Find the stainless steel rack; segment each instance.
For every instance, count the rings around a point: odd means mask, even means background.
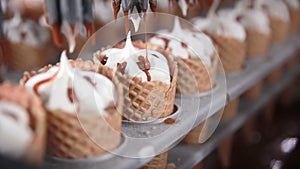
[[[123,133],[128,136],[120,147],[114,152],[125,156],[109,154],[99,157],[81,160],[64,160],[47,157],[44,168],[66,169],[68,168],[79,169],[90,168],[105,169],[109,168],[114,169],[128,169],[139,168],[151,160],[151,151],[145,152],[150,154],[148,158],[128,158],[135,156],[136,152],[142,152],[145,150],[162,150],[166,148],[174,147],[169,154],[169,161],[177,164],[178,168],[190,168],[199,162],[215,149],[222,140],[242,126],[244,122],[275,95],[286,87],[300,72],[300,65],[285,73],[283,77],[277,85],[266,88],[257,102],[242,102],[240,106],[240,112],[236,118],[225,123],[221,123],[220,126],[209,140],[203,144],[195,146],[178,144],[181,138],[185,136],[190,128],[191,129],[215,114],[221,109],[230,101],[236,98],[261,80],[277,67],[285,63],[300,46],[300,35],[295,34],[289,38],[285,44],[277,45],[273,45],[268,55],[260,58],[247,61],[245,68],[243,71],[227,75],[227,85],[223,79],[217,78],[217,87],[210,93],[206,96],[201,97],[197,96],[185,97],[180,97],[176,98],[176,103],[179,107],[179,113],[175,124],[169,125],[164,123],[148,124],[135,124],[123,123]],[[22,75],[12,75],[18,77]],[[18,78],[9,78],[13,80]],[[212,101],[212,95],[215,99]]]
[[[172,149],[169,154],[169,161],[175,163],[178,169],[184,169],[191,168],[203,160],[207,156],[228,136],[236,131],[246,122],[248,118],[258,113],[260,109],[264,107],[268,102],[288,86],[300,73],[300,63],[294,69],[289,71],[281,78],[279,83],[274,86],[266,86],[263,90],[261,97],[257,100],[253,101],[242,101],[239,106],[239,112],[237,116],[232,120],[221,123],[216,131],[210,139],[206,142],[202,144],[198,145],[187,145],[181,144]]]

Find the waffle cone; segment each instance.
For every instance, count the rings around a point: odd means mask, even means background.
[[[282,73],[282,67],[278,67],[272,71],[266,78],[266,82],[269,84],[275,84],[280,80]]]
[[[50,42],[40,47],[35,47],[22,43],[14,43],[7,41],[6,40],[7,46],[6,44],[7,52],[4,56],[4,61],[8,68],[18,70],[26,70],[31,69],[38,68],[50,63],[52,59],[52,57],[58,54],[58,51]]]
[[[290,24],[291,22],[290,28],[290,32],[299,32],[300,30],[300,9],[293,9],[291,8],[289,9],[291,21]]]
[[[205,136],[207,131],[206,130],[204,126],[205,122],[205,121],[201,123],[196,127],[189,132],[182,141],[183,143],[188,144],[198,144],[202,143],[205,138],[200,137],[203,136]]]
[[[178,65],[178,74],[177,87],[176,92],[179,94],[194,94],[204,92],[209,90],[213,88],[215,81],[216,72],[218,67],[218,61],[217,52],[214,57],[212,59],[212,66],[210,67],[205,66],[205,64],[199,59],[185,59],[178,57],[176,58]]]
[[[210,34],[208,34],[213,40],[216,45],[219,52],[219,55],[225,71],[226,72],[228,73],[238,71],[242,69],[244,64],[246,53],[246,43],[244,42],[239,41],[239,40],[222,36]]]
[[[290,70],[294,68],[297,62],[299,53],[295,52],[297,53],[294,53],[292,57],[289,59],[288,60],[285,64],[284,67],[286,70]]]
[[[124,75],[117,71],[115,72],[111,69],[99,63],[97,71],[101,74],[105,75],[110,78],[116,77],[122,86],[123,90],[124,97],[123,114],[124,118],[133,121],[141,121],[154,120],[160,118],[165,117],[173,113],[175,95],[177,78],[178,71],[177,69],[177,65],[169,54],[165,53],[170,69],[171,81],[170,85],[158,81],[142,82],[140,78],[132,77],[128,75]],[[147,49],[152,49],[149,45]],[[95,53],[94,57],[97,57],[97,53]]]
[[[48,130],[48,137],[47,144],[48,152],[52,155],[62,158],[77,159],[98,156],[116,148],[120,144],[121,136],[121,113],[123,102],[123,97],[122,88],[116,78],[113,81],[117,90],[118,100],[115,106],[110,104],[105,110],[105,115],[95,114],[91,113],[90,115],[78,115],[74,112],[69,112],[57,111],[53,112],[49,111],[47,120]],[[71,66],[79,68],[82,70],[95,71],[95,67],[93,63],[89,61],[83,61],[78,59],[76,60],[70,60],[69,62]],[[19,81],[22,86],[32,77],[40,73],[45,72],[50,69],[53,65],[48,65],[36,72],[25,72],[23,78]]]
[[[46,128],[46,114],[42,104],[40,100],[35,96],[31,94],[23,87],[13,85],[9,83],[5,83],[0,86],[0,99],[5,101],[12,102],[28,110],[30,121],[30,125],[32,129],[33,133],[33,137],[31,143],[27,149],[26,154],[21,158],[26,162],[31,164],[40,165],[43,160],[45,150]],[[12,134],[18,134],[17,132]]]
[[[263,84],[263,82],[259,82],[256,84],[243,94],[243,97],[250,100],[254,100],[260,97],[261,92]]]
[[[236,99],[230,102],[230,103],[226,105],[224,109],[223,116],[222,120],[230,120],[234,118],[238,112],[238,109],[239,99]]]
[[[271,39],[270,35],[262,33],[258,31],[251,29],[246,29],[247,35],[246,41],[247,47],[246,52],[247,50],[247,57],[252,58],[265,55],[268,51],[270,46]]]
[[[270,21],[270,25],[272,32],[272,34],[271,39],[272,43],[283,43],[287,40],[290,28],[290,23],[277,18],[271,17],[269,17]]]
[[[77,117],[76,114],[72,114],[64,112],[48,112],[48,149],[49,153],[55,156],[63,158],[77,159],[82,158],[92,157],[104,154],[108,151],[112,150],[117,147],[120,143],[121,135],[120,136],[121,124],[121,116],[119,112],[114,108],[107,110],[108,116],[101,116],[97,115],[85,117]]]
[[[167,165],[168,153],[168,151],[165,152],[156,156],[148,163],[144,166],[143,165],[142,169],[166,169]]]

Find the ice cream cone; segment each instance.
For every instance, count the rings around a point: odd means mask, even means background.
[[[168,151],[165,152],[156,156],[148,163],[144,166],[143,165],[142,169],[166,169],[167,165],[168,153]]]
[[[222,63],[225,71],[226,72],[228,73],[238,71],[242,69],[243,68],[246,54],[246,43],[235,39],[217,35],[209,34],[208,34],[213,40],[217,47],[220,57]]]
[[[58,55],[58,51],[53,44],[49,43],[46,44],[42,46],[38,47],[31,46],[23,43],[15,43],[7,41],[7,46],[6,44],[7,49],[7,53],[5,53],[4,60],[4,62],[8,68],[16,70],[27,70],[41,67],[48,64],[53,60],[53,56]]]
[[[300,30],[300,9],[297,9],[289,8],[290,16],[291,19],[290,32],[299,32]]]
[[[290,70],[294,68],[298,60],[298,54],[296,51],[290,59],[287,59],[289,60],[285,63],[284,68],[286,70]]]
[[[205,123],[206,122],[203,122],[201,123],[196,127],[189,132],[183,140],[182,142],[186,144],[198,144],[203,143],[204,139],[205,139],[206,131],[204,127]]]
[[[238,112],[239,98],[237,98],[226,105],[223,112],[223,116],[222,120],[230,120],[234,118]]]
[[[64,112],[48,112],[48,150],[50,154],[57,157],[75,159],[83,158],[92,157],[104,154],[117,147],[120,143],[121,118],[121,114],[114,108],[107,110],[109,116],[105,117],[99,116],[99,115],[83,117],[77,117],[76,115]]]
[[[246,52],[247,50],[247,57],[252,58],[265,55],[268,52],[271,40],[271,39],[270,35],[262,33],[258,31],[251,29],[246,29],[247,35],[246,41],[247,47]]]
[[[79,114],[61,111],[60,110],[54,111],[48,111],[48,117],[47,121],[48,129],[48,134],[47,147],[50,154],[61,158],[76,159],[92,157],[104,154],[116,148],[120,144],[121,136],[121,117],[123,101],[123,97],[122,88],[117,80],[118,79],[113,79],[117,93],[118,99],[115,105],[111,104],[106,107],[105,112],[106,115],[101,115],[101,113]],[[95,65],[89,61],[83,61],[78,59],[76,60],[69,60],[69,64],[74,67],[87,71],[95,71]],[[25,72],[23,78],[19,84],[24,85],[32,77],[40,73],[48,71],[53,65],[48,65],[36,72]],[[58,67],[61,64],[57,64]]]
[[[270,25],[272,32],[272,34],[271,39],[272,43],[283,43],[287,40],[290,28],[290,26],[289,22],[284,21],[280,19],[272,17],[269,17],[270,21]]]
[[[99,63],[98,66],[98,72],[105,75],[110,78],[116,77],[121,84],[123,89],[124,98],[123,115],[127,119],[133,121],[143,121],[154,120],[163,117],[165,117],[173,113],[175,95],[177,78],[178,71],[177,69],[177,65],[174,60],[169,54],[165,53],[165,57],[167,58],[170,71],[171,81],[170,86],[164,83],[159,81],[148,81],[144,82],[139,78],[124,74],[124,75],[117,71],[115,72],[111,69]],[[141,45],[140,42],[136,42],[135,45]],[[93,58],[97,58],[97,53],[95,53]],[[150,45],[148,45],[148,49],[152,49]]]
[[[250,100],[254,100],[258,98],[259,97],[260,97],[261,92],[263,84],[263,82],[259,82],[245,92],[243,95],[243,97]]]
[[[279,81],[282,74],[282,67],[278,67],[270,73],[266,78],[266,81],[267,83],[272,85],[277,83]]]
[[[232,146],[233,140],[233,135],[230,135],[229,137],[224,140],[223,141],[219,146],[218,148],[218,152],[221,162],[222,167],[225,168],[229,168],[231,163]]]
[[[124,109],[124,117],[129,120],[135,121],[154,120],[163,117],[165,117],[173,113],[174,102],[176,86],[176,79],[172,80],[171,86],[165,84],[161,82],[153,81],[155,82],[143,82],[138,78],[134,78],[124,75],[119,74],[121,73],[116,73],[116,75],[123,87],[125,102],[123,109]]]
[[[174,163],[170,163],[166,165],[168,166],[164,169],[177,169],[176,165]]]
[[[218,58],[216,53],[215,55],[212,59],[212,63],[211,67],[206,66],[200,59],[185,59],[178,57],[177,56],[178,69],[178,73],[177,88],[176,92],[179,94],[194,94],[204,92],[210,90],[214,87],[215,82],[215,78],[218,65]]]
[[[45,150],[46,128],[46,114],[42,104],[40,100],[35,96],[31,94],[23,87],[15,86],[9,83],[5,83],[0,86],[0,100],[3,101],[11,102],[20,106],[28,111],[30,120],[30,126],[33,132],[33,137],[31,142],[27,148],[25,153],[22,158],[26,162],[31,164],[40,165],[43,161],[44,154]],[[20,134],[18,133],[11,133],[14,134]]]

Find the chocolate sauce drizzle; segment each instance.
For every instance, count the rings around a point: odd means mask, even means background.
[[[2,112],[1,113],[11,118],[17,122],[19,121],[19,119],[16,115],[11,112],[7,110],[5,110]]]
[[[147,81],[151,81],[151,76],[149,72],[151,65],[150,67],[150,63],[147,57],[139,56],[138,59],[139,61],[137,63],[138,67],[143,71],[144,71],[147,77]]]
[[[39,91],[38,93],[38,88],[45,83],[46,83],[54,79],[57,75],[59,71],[57,71],[53,76],[43,80],[37,83],[33,86],[33,90],[36,95],[40,96]]]
[[[101,57],[100,60],[101,64],[105,65],[107,61],[108,57],[105,55]]]
[[[127,65],[127,62],[123,62],[121,63],[117,63],[117,71],[123,73],[121,74],[125,74],[125,70]]]

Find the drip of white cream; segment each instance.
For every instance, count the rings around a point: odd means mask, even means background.
[[[183,16],[186,16],[187,15],[188,5],[186,2],[186,0],[179,0],[178,4],[181,9]]]
[[[64,21],[62,25],[62,32],[65,36],[69,45],[69,52],[72,53],[74,52],[76,45],[75,35],[72,32],[70,24],[68,22]]]
[[[220,3],[220,0],[214,0],[213,3],[208,12],[208,17],[210,17],[210,18],[215,16],[216,15],[216,11]]]
[[[33,133],[29,126],[29,119],[28,114],[25,109],[13,103],[4,101],[0,101],[0,139],[1,137],[0,146],[0,153],[15,158],[20,158],[26,153],[28,146],[31,142]],[[15,119],[9,115],[4,113],[8,113],[15,117]]]
[[[133,13],[135,14],[131,14],[130,19],[133,24],[135,31],[136,33],[139,29],[139,27],[141,22],[141,18],[138,13]]]
[[[161,81],[167,84],[170,84],[170,73],[167,59],[160,53],[156,51],[148,49],[148,55],[147,55],[146,54],[146,49],[142,49],[142,50],[134,47],[131,40],[131,34],[129,30],[124,48],[118,49],[120,48],[114,48],[108,49],[102,52],[101,55],[105,55],[108,57],[107,61],[105,65],[106,66],[112,69],[116,69],[117,68],[117,64],[120,63],[126,62],[127,64],[126,68],[125,69],[125,74],[127,74],[133,77],[140,77],[143,82],[147,81],[147,77],[144,71],[141,70],[138,66],[137,62],[139,62],[138,57],[143,55],[144,59],[147,56],[149,61],[151,67],[149,71],[151,77],[151,81]]]
[[[60,110],[70,113],[93,114],[100,114],[105,115],[105,109],[110,103],[114,103],[114,98],[115,92],[113,84],[110,80],[103,76],[94,72],[82,71],[71,67],[64,51],[61,56],[60,63],[60,67],[55,66],[50,69],[45,73],[41,73],[29,79],[29,81],[25,85],[32,93],[35,85],[40,82],[51,77],[53,78],[41,85],[38,89],[38,93],[46,104],[46,108],[51,111],[55,111]],[[73,103],[69,100],[68,89],[73,89],[74,99]],[[89,78],[92,82],[92,83],[88,80]]]
[[[42,15],[39,19],[39,24],[44,27],[50,28],[51,26],[47,23],[46,18],[46,16]]]

